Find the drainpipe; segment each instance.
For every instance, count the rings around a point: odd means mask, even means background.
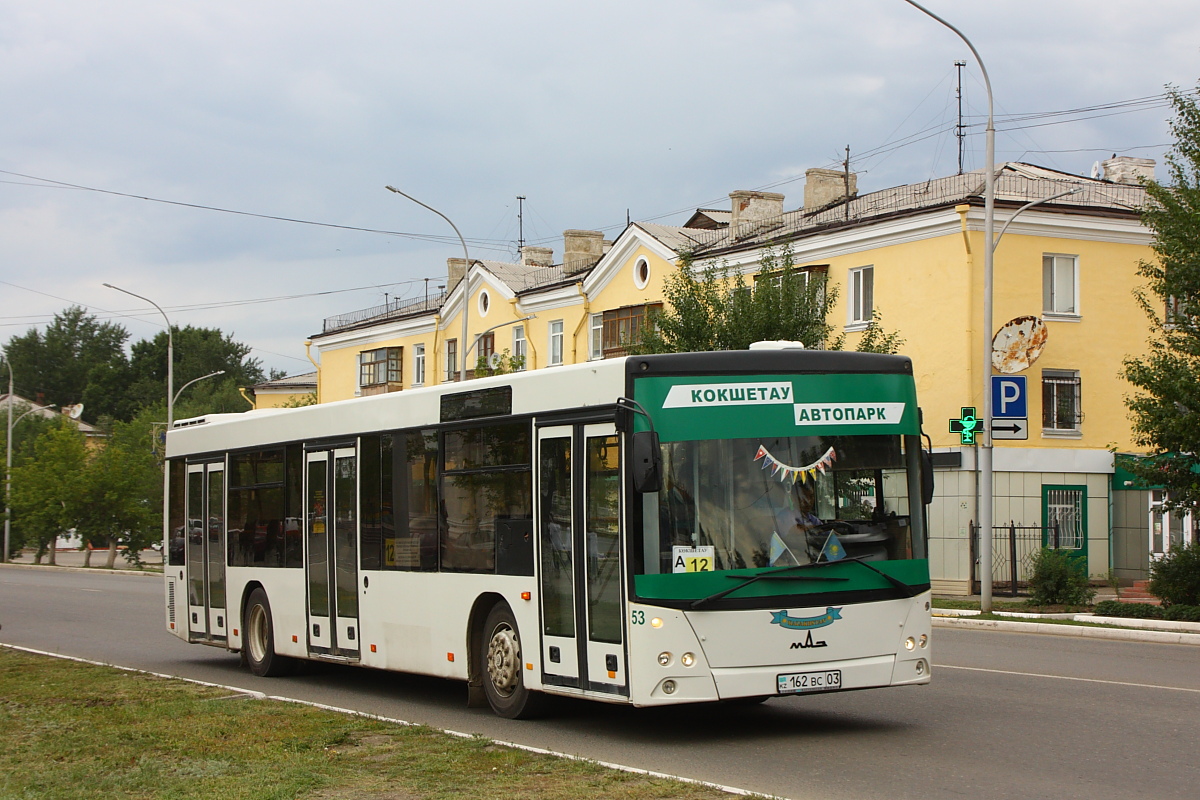
[[[954,209],[960,219],[960,226],[966,253],[966,275],[974,275],[974,259],[969,232],[967,219],[970,208],[969,204],[958,204]],[[980,487],[981,483],[979,445],[977,441],[973,447],[973,461],[972,470],[974,482],[974,509],[973,518],[978,529],[980,519]],[[980,532],[978,541],[982,542],[982,536]],[[970,356],[968,352],[967,363],[970,363]],[[982,576],[979,577],[982,585]],[[967,343],[969,351],[969,340]]]
[[[583,314],[572,336],[572,363],[580,363],[577,355],[578,345],[578,337],[581,330],[589,319],[590,313],[590,300],[582,288],[582,282],[577,282],[575,286],[579,295],[583,300]],[[590,357],[590,342],[589,344],[589,359]]]
[[[245,387],[237,387],[239,393],[246,402],[250,405],[252,410],[257,408],[255,400],[251,399],[248,395]]]
[[[434,315],[433,322],[433,330],[434,334],[432,352],[434,370],[430,372],[430,361],[427,355],[426,364],[426,385],[436,385],[441,383],[440,366],[442,363],[438,350],[438,333],[440,329],[441,318],[440,313]],[[434,379],[430,380],[431,374]]]
[[[317,397],[317,403],[320,404],[321,400],[321,388],[322,384],[321,377],[321,366],[312,358],[310,350],[312,344],[312,340],[306,340],[304,343],[306,351],[306,356],[313,365],[317,373],[317,387],[316,391]]]

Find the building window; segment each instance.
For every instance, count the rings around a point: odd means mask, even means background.
[[[549,365],[561,365],[563,362],[563,320],[556,320],[549,323]]]
[[[1044,370],[1042,375],[1043,401],[1043,429],[1050,431],[1059,430],[1074,431],[1078,430],[1082,415],[1080,402],[1081,388],[1079,373],[1074,371]]]
[[[414,365],[413,386],[425,384],[425,344],[418,344],[414,346]]]
[[[1048,254],[1043,256],[1043,286],[1044,310],[1045,314],[1078,315],[1078,257],[1073,255]]]
[[[402,380],[402,347],[390,347],[359,352],[359,386],[364,394],[370,394],[398,390]]]
[[[640,290],[645,288],[648,284],[650,277],[650,267],[648,261],[644,258],[640,258],[636,263],[634,269],[634,279],[635,287]]]
[[[600,313],[590,315],[590,339],[589,356],[590,360],[595,360],[603,358],[603,325],[604,315]]]
[[[639,339],[642,327],[645,323],[648,315],[660,311],[662,307],[661,303],[631,306],[603,312],[602,353],[604,358],[626,355],[628,346]]]
[[[490,368],[490,358],[495,352],[495,338],[494,333],[486,333],[481,336],[478,341],[478,358],[482,359],[484,368]]]
[[[872,322],[873,298],[873,265],[850,270],[849,279],[849,324],[865,324]]]
[[[526,342],[525,329],[523,325],[514,326],[513,333],[513,344],[512,349],[514,361],[518,370],[524,370],[526,359]]]
[[[457,339],[450,339],[446,341],[446,380],[451,381],[458,380],[458,371]]]
[[[478,299],[478,308],[480,316],[486,317],[490,309],[490,294],[485,290],[480,293]]]

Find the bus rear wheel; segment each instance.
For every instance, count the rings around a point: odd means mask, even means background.
[[[294,669],[296,663],[294,659],[277,655],[274,650],[273,625],[271,611],[266,592],[261,588],[257,588],[251,594],[247,602],[244,623],[245,633],[243,643],[243,652],[246,657],[246,662],[253,674],[264,677],[275,677],[290,674]]]
[[[544,704],[544,695],[529,690],[524,684],[522,652],[516,620],[509,607],[502,603],[493,607],[487,617],[479,650],[480,660],[479,668],[489,705],[498,716],[510,719],[530,718],[541,712]]]

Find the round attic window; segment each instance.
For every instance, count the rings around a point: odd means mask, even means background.
[[[478,307],[480,316],[486,316],[490,308],[490,298],[489,294],[486,290],[481,292],[478,298]]]
[[[650,278],[650,267],[648,261],[644,258],[639,258],[634,267],[634,280],[636,288],[640,289],[644,289],[647,285]]]

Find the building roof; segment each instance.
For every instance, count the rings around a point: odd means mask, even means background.
[[[256,384],[251,387],[254,391],[280,391],[289,392],[314,390],[317,385],[317,371],[280,378]]]
[[[983,201],[985,178],[983,169],[891,188],[859,195],[818,209],[808,210],[802,208],[733,229],[729,227],[708,230],[694,229],[689,232],[702,242],[696,253],[706,255],[721,251],[756,247],[813,234],[832,228],[848,226],[960,204],[981,205]],[[1148,196],[1142,186],[1088,178],[1019,162],[1009,162],[998,166],[996,182],[996,202],[1003,205],[1020,205],[1080,186],[1081,192],[1045,204],[1044,208],[1089,213],[1136,215]]]
[[[27,412],[46,419],[54,419],[60,416],[67,416],[54,406],[42,406],[19,395],[11,394],[14,418]],[[99,428],[80,419],[71,418],[71,422],[82,432],[89,436],[102,435]],[[0,393],[0,409],[4,409],[5,416],[10,401],[8,393]]]

